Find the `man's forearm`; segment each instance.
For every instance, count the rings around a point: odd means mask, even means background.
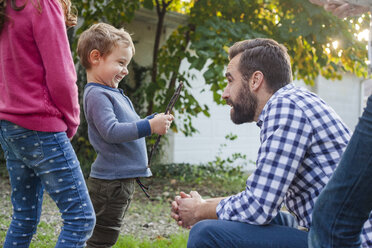
[[[217,217],[216,210],[217,206],[222,199],[225,199],[225,197],[221,197],[219,198],[214,198],[203,200],[202,205],[201,203],[197,210],[196,208],[196,216],[199,221],[201,220],[208,219],[217,219]]]

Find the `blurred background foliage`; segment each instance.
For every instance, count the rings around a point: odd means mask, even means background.
[[[106,22],[118,27],[124,27],[132,21],[137,11],[142,8],[153,10],[158,19],[156,33],[153,39],[153,50],[148,53],[152,58],[152,65],[142,66],[136,63],[135,56],[130,66],[134,76],[126,78],[120,85],[132,100],[138,113],[143,117],[154,112],[163,112],[179,81],[183,81],[185,86],[180,98],[175,107],[178,117],[172,126],[174,132],[182,132],[186,135],[197,134],[197,128],[193,126],[192,118],[201,114],[209,116],[209,107],[201,104],[191,94],[193,76],[189,70],[204,71],[203,76],[208,87],[212,91],[215,103],[222,104],[221,93],[226,84],[224,73],[228,60],[227,56],[228,48],[236,41],[261,37],[273,38],[287,47],[292,60],[293,75],[295,79],[303,80],[308,84],[313,84],[317,76],[321,75],[328,79],[340,79],[345,72],[353,73],[360,77],[367,77],[366,63],[367,53],[366,46],[367,42],[360,36],[361,30],[368,29],[370,15],[341,20],[305,0],[155,0],[73,0],[80,19],[79,26],[68,31],[73,55],[77,66],[80,101],[86,83],[85,72],[78,62],[75,50],[79,35],[92,24],[98,22]],[[84,172],[88,173],[96,154],[88,142],[86,122],[82,113],[80,127],[73,141],[73,145],[77,153]],[[163,32],[165,15],[171,11],[181,13],[187,17],[187,21],[176,29],[167,39],[165,43],[160,43]],[[185,71],[179,71],[182,59],[188,60],[189,68]],[[149,150],[157,137],[151,136],[147,141]],[[162,153],[158,153],[158,162]]]

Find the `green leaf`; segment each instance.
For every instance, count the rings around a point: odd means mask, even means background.
[[[143,2],[143,6],[148,9],[151,9],[151,11],[154,7],[153,2],[152,0],[144,0]]]

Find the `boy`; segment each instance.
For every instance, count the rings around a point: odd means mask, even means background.
[[[84,111],[88,125],[88,134],[90,142],[97,153],[97,157],[92,166],[90,176],[87,183],[90,195],[96,214],[96,225],[92,236],[87,243],[87,247],[110,247],[116,244],[125,213],[131,201],[134,190],[135,179],[139,177],[148,177],[152,175],[150,170],[147,166],[147,157],[145,141],[144,137],[156,133],[160,135],[166,134],[173,119],[173,115],[157,114],[141,119],[136,113],[130,100],[117,85],[128,73],[127,67],[135,53],[135,49],[130,35],[123,29],[118,29],[108,24],[100,23],[92,26],[81,34],[78,43],[77,52],[81,62],[86,70],[88,83],[84,91]]]

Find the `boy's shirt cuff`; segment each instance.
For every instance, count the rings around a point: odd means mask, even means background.
[[[147,136],[151,135],[151,128],[148,118],[141,120],[137,122],[136,123],[137,128],[138,132],[138,138],[146,137]]]

